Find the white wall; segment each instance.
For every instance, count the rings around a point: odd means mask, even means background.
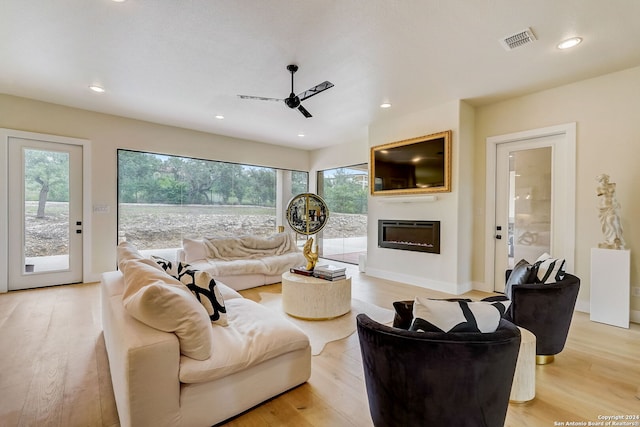
[[[631,250],[631,286],[640,286],[640,260],[637,254],[640,246],[640,199],[639,195],[640,169],[637,162],[640,157],[640,67],[626,70],[485,106],[476,109],[476,146],[474,191],[476,195],[474,210],[475,214],[473,273],[474,281],[482,282],[484,278],[484,260],[485,162],[485,142],[487,137],[546,127],[575,121],[577,125],[576,158],[576,237],[575,274],[581,278],[581,289],[577,307],[588,311],[590,290],[590,250],[603,239],[597,214],[596,185],[595,176],[606,172],[617,185],[617,197],[621,205],[621,218],[627,247]],[[632,298],[632,309],[636,309],[636,321],[640,321],[640,298]]]
[[[109,207],[109,213],[94,213],[92,220],[92,242],[93,267],[90,275],[97,279],[100,272],[113,270],[116,264],[117,224],[117,184],[116,151],[120,148],[154,152],[280,168],[307,171],[309,167],[309,151],[299,150],[200,132],[135,120],[0,94],[0,128],[4,128],[87,139],[91,141],[92,153],[92,201],[94,205],[105,205]]]
[[[456,100],[443,105],[404,116],[380,121],[372,124],[369,129],[369,145],[374,146],[452,129],[452,191],[448,193],[436,193],[437,200],[431,202],[395,203],[401,196],[369,196],[367,274],[457,294],[471,289],[471,256],[472,216],[470,211],[473,201],[471,180],[473,176],[473,109],[464,103]],[[380,219],[417,220],[435,220],[441,222],[441,254],[397,250],[377,247],[377,226]]]

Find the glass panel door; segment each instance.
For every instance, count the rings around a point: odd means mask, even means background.
[[[24,248],[25,254],[24,272],[28,273],[65,270],[69,269],[69,207],[68,198],[69,176],[69,153],[26,148],[22,151],[24,155],[24,191],[23,195],[24,211]]]
[[[15,138],[9,140],[9,186],[11,190],[9,196],[9,290],[78,282],[82,281],[82,147],[71,145]]]
[[[552,223],[552,147],[530,148],[505,144],[497,147],[496,213],[495,248],[495,291],[504,291],[505,279],[505,270],[510,269],[523,258],[531,264],[544,252],[551,253],[552,241],[551,237]]]

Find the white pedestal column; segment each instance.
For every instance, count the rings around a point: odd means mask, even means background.
[[[609,249],[592,248],[591,253],[590,313],[590,320],[620,327],[628,328],[630,316],[630,251]]]

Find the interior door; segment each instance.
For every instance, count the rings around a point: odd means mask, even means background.
[[[531,263],[544,253],[552,253],[552,224],[554,219],[552,212],[553,186],[553,147],[550,140],[559,136],[553,136],[536,140],[498,145],[496,152],[495,264],[495,291],[504,292],[505,278],[505,271],[512,268],[519,260],[524,259]]]
[[[10,137],[8,141],[8,232],[8,289],[13,290],[81,282],[83,277],[82,266],[83,244],[82,159],[82,146],[26,138]]]
[[[575,252],[576,122],[487,138],[486,236],[485,247],[485,289],[503,292],[505,284],[505,270],[523,258],[532,263],[548,247],[551,255],[558,258],[565,258],[565,270],[573,273]]]

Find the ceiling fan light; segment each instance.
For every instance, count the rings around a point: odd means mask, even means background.
[[[571,48],[576,46],[582,42],[582,38],[578,37],[572,37],[574,38],[570,38],[563,41],[557,45],[557,48],[562,50]]]

